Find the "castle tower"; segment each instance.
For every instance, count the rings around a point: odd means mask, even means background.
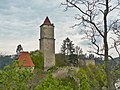
[[[40,50],[43,54],[44,60],[44,71],[46,71],[51,67],[55,65],[55,46],[54,31],[54,25],[52,24],[51,23],[48,17],[47,16],[44,22],[40,27],[40,40],[39,38],[40,42]]]

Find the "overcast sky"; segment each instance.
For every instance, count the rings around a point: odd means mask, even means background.
[[[79,29],[77,28],[71,28],[69,27],[73,26],[76,22],[74,18],[74,15],[78,13],[78,11],[74,9],[70,9],[66,12],[64,11],[65,7],[66,6],[61,6],[60,4],[66,0],[0,0],[0,53],[5,54],[15,54],[16,52],[17,45],[20,44],[23,46],[24,51],[31,51],[39,49],[40,28],[39,27],[44,21],[46,16],[48,16],[51,22],[54,23],[55,27],[55,33],[56,45],[55,43],[56,49],[56,53],[60,52],[60,50],[62,43],[63,40],[68,37],[72,40],[74,44],[80,46],[82,49],[83,47],[83,52],[85,52],[89,49],[87,40],[81,40],[81,34],[79,34]]]
[[[0,0],[0,53],[5,54],[15,54],[16,52],[15,53],[18,44],[21,44],[23,47],[24,51],[30,51],[34,50],[39,49],[39,27],[43,22],[46,16],[48,16],[51,22],[54,23],[55,27],[55,31],[56,47],[56,53],[60,52],[60,48],[62,44],[62,41],[67,37],[68,37],[72,40],[75,45],[80,45],[81,43],[81,48],[83,45],[87,43],[81,41],[80,37],[76,31],[75,29],[69,28],[74,25],[75,21],[74,17],[75,11],[69,10],[66,12],[64,11],[65,7],[59,5],[65,0]]]

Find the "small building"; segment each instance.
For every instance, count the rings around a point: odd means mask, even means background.
[[[29,53],[30,52],[22,52],[19,57],[18,60],[18,65],[16,65],[20,68],[18,69],[24,69],[22,70],[27,69],[33,71],[34,70],[34,66],[36,65],[34,65]]]
[[[91,65],[95,65],[95,60],[87,60],[85,61],[86,65],[86,66]]]
[[[86,59],[84,60],[79,60],[78,63],[83,66],[86,65],[84,66],[93,65],[95,66],[95,60],[90,59]]]

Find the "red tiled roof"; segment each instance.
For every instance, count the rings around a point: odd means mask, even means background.
[[[19,59],[18,60],[18,66],[24,66],[28,67],[31,66],[35,66],[33,63],[29,53],[27,52],[22,52],[20,55]]]
[[[47,16],[43,24],[44,25],[51,25],[51,23],[48,17],[49,16]]]

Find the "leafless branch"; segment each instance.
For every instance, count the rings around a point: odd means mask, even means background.
[[[112,10],[119,9],[120,11],[120,8],[117,6],[120,6],[120,4],[119,0],[118,1],[117,5],[116,5],[112,8],[111,8],[109,12],[114,11]]]
[[[120,42],[119,42],[113,38],[112,37],[110,38],[114,41],[113,48],[115,48],[115,49],[118,54],[118,55],[120,59],[120,53],[118,49],[118,46],[120,46]]]

